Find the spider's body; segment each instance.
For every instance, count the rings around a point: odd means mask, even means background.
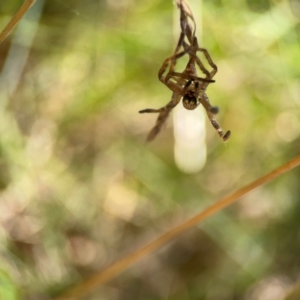
[[[188,110],[193,110],[201,103],[199,102],[198,102],[194,92],[190,90],[191,91],[187,91],[183,98],[183,106]]]
[[[199,47],[197,39],[195,36],[195,29],[192,30],[187,18],[191,18],[194,23],[194,20],[191,14],[187,9],[183,7],[181,1],[179,5],[181,16],[181,34],[174,54],[166,59],[163,63],[158,73],[159,80],[169,88],[173,93],[171,101],[164,107],[157,109],[145,109],[140,111],[140,113],[160,113],[154,127],[150,132],[147,138],[148,141],[152,140],[160,131],[167,119],[171,111],[180,101],[183,97],[183,106],[189,110],[193,110],[198,107],[200,103],[203,105],[213,126],[218,132],[221,138],[225,141],[230,137],[230,131],[227,131],[225,134],[213,116],[218,112],[218,108],[211,105],[205,91],[210,83],[215,82],[213,78],[217,71],[217,67],[213,62],[207,50]],[[186,67],[183,72],[174,72],[176,61],[185,55],[189,55],[189,60]],[[202,52],[204,55],[208,63],[213,69],[209,72],[205,67],[200,59],[197,55],[197,52]],[[197,70],[198,66],[205,76],[205,78],[198,77]],[[183,46],[184,51],[178,52],[181,46]],[[190,45],[185,42],[185,38],[186,36]],[[167,74],[163,75],[169,67]]]

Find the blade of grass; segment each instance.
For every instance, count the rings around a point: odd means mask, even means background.
[[[56,299],[57,300],[76,299],[87,294],[101,285],[115,277],[130,266],[142,258],[152,253],[166,244],[179,235],[218,212],[232,204],[248,193],[261,186],[273,180],[283,174],[300,165],[300,155],[284,164],[275,170],[247,185],[229,195],[212,205],[202,212],[175,227],[148,244],[120,259],[109,266],[105,269],[98,272],[83,282],[72,288]]]
[[[16,25],[17,25],[24,15],[35,2],[35,0],[26,0],[17,12],[12,18],[3,30],[0,35],[0,43],[4,42],[3,41],[8,35]]]

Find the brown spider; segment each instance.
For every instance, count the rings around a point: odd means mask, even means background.
[[[165,106],[158,109],[145,109],[138,112],[141,113],[159,113],[155,126],[150,132],[147,138],[148,141],[153,140],[161,130],[171,111],[180,101],[183,96],[183,105],[186,109],[191,110],[197,108],[200,103],[203,105],[213,126],[218,132],[223,141],[229,140],[230,134],[228,130],[225,134],[213,116],[218,113],[218,108],[211,105],[205,92],[209,83],[216,82],[212,79],[217,72],[217,67],[213,62],[207,50],[199,47],[197,39],[195,36],[195,28],[193,31],[188,21],[188,17],[192,19],[195,27],[195,23],[192,14],[182,4],[182,0],[178,4],[180,11],[181,34],[174,54],[166,59],[163,63],[158,73],[159,80],[167,86],[173,93],[171,101]],[[185,69],[182,73],[174,71],[176,61],[187,53],[189,56],[189,60]],[[203,53],[208,63],[212,68],[211,73],[206,69],[197,55],[198,50]],[[197,76],[196,64],[206,76],[204,79]],[[191,45],[188,45],[184,40],[186,36]],[[185,49],[181,52],[177,53],[181,46]],[[164,74],[169,65],[169,70],[165,77]]]

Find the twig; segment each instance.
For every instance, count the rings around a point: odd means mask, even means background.
[[[0,43],[4,42],[3,41],[15,26],[17,25],[24,15],[35,2],[35,0],[26,0],[17,12],[12,18],[3,30],[0,35]]]
[[[275,170],[233,193],[214,204],[202,212],[165,233],[153,241],[132,253],[131,253],[110,265],[105,269],[98,272],[86,280],[71,289],[55,300],[65,300],[76,299],[87,294],[101,285],[115,277],[130,266],[139,260],[165,245],[180,234],[195,226],[200,222],[210,217],[241,198],[251,191],[273,180],[277,177],[300,165],[300,155]]]
[[[287,292],[287,295],[281,300],[299,300],[300,298],[300,282],[298,282],[290,289],[291,290]]]

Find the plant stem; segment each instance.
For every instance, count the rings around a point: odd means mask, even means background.
[[[35,0],[26,0],[20,8],[12,18],[3,30],[0,35],[0,43],[4,42],[3,41],[15,26],[17,25],[24,15],[35,2]]]
[[[202,212],[175,227],[148,244],[120,259],[113,263],[105,269],[96,273],[86,280],[74,287],[55,300],[65,300],[76,299],[87,294],[101,285],[115,277],[130,266],[142,258],[152,253],[158,249],[164,246],[176,237],[201,222],[225,208],[232,204],[253,190],[271,181],[283,174],[300,165],[300,155],[284,164],[275,170],[247,185],[224,198],[212,205]]]

